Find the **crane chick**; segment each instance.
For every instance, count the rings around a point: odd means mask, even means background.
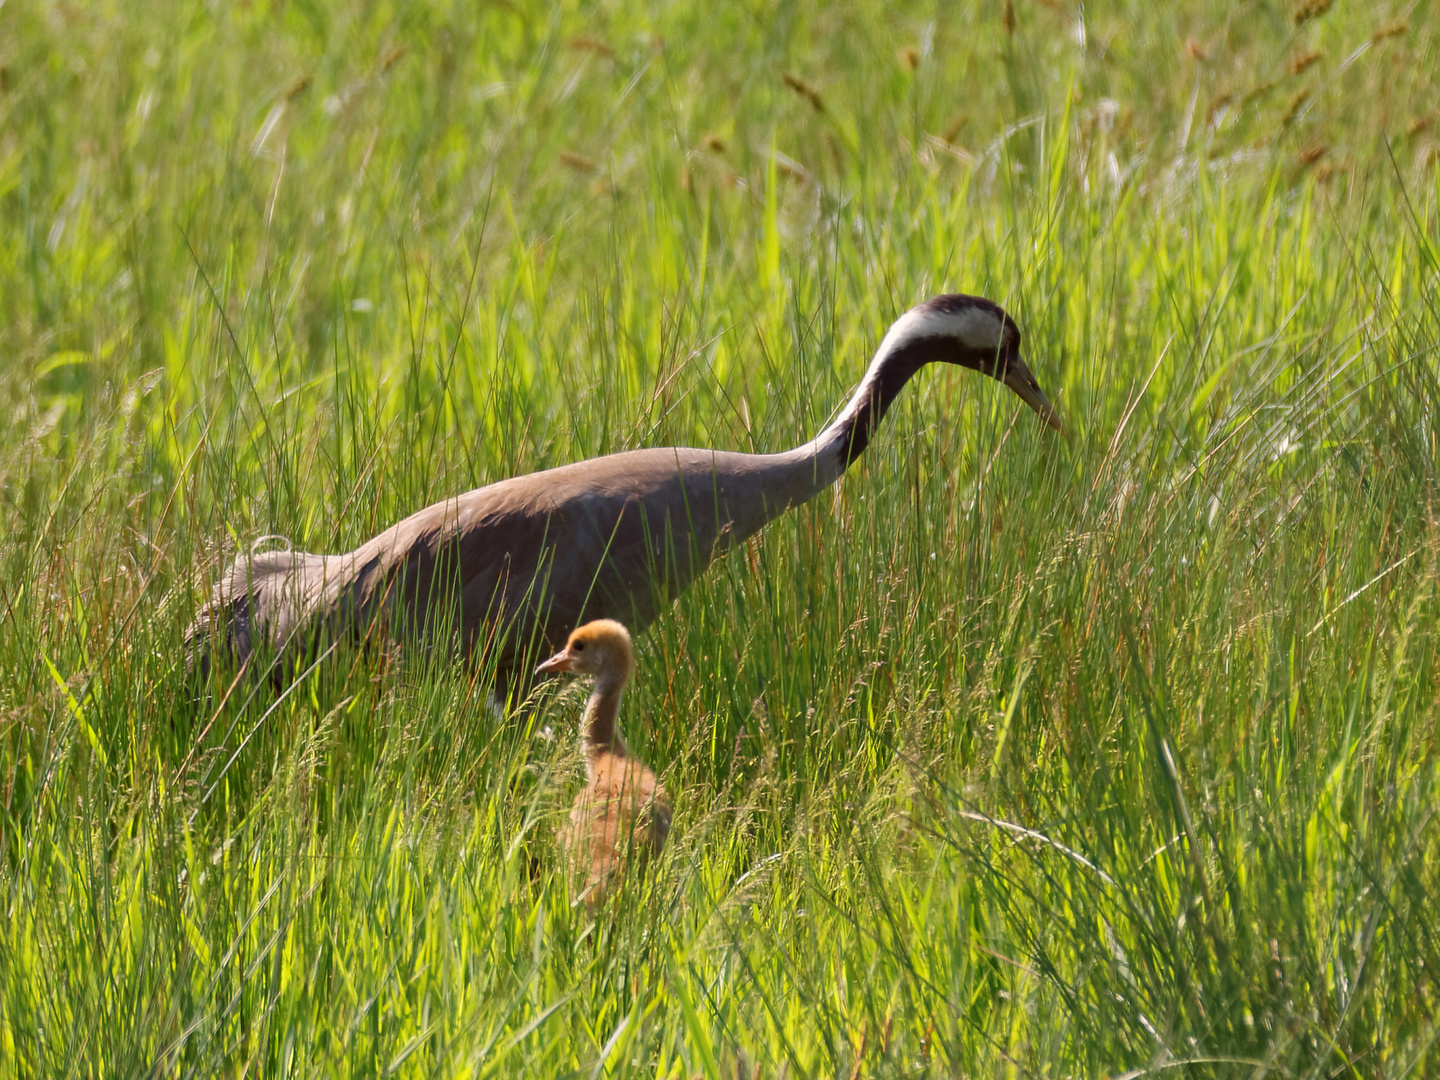
[[[563,672],[594,676],[594,685],[582,718],[581,747],[586,763],[587,783],[574,802],[568,822],[557,837],[577,869],[586,872],[586,894],[592,907],[601,898],[611,877],[621,870],[630,853],[643,857],[659,853],[668,835],[672,811],[653,772],[631,755],[616,725],[621,697],[635,666],[631,634],[615,620],[602,619],[586,623],[571,633],[565,648],[540,665],[536,673]]]

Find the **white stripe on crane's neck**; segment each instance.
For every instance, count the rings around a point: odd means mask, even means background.
[[[956,340],[968,350],[993,351],[999,347],[1004,328],[1003,320],[999,308],[988,302],[944,303],[952,298],[947,297],[928,302],[911,309],[894,322],[885,336],[867,373],[866,382],[887,357],[922,339],[945,338]]]
[[[909,310],[891,325],[856,391],[841,413],[805,448],[820,467],[816,479],[821,487],[834,482],[865,449],[877,425],[898,393],[919,368],[939,359],[951,359],[963,352],[987,354],[999,349],[1005,329],[1004,314],[997,306],[980,298],[941,296]]]

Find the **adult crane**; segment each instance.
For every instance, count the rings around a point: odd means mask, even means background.
[[[676,447],[631,450],[515,477],[442,500],[406,518],[348,553],[327,555],[278,550],[242,555],[222,579],[186,634],[191,653],[207,664],[214,650],[243,661],[260,645],[279,650],[321,635],[387,636],[405,641],[451,640],[479,661],[493,663],[502,685],[524,686],[531,675],[524,661],[563,645],[570,629],[595,618],[615,618],[639,633],[720,554],[833,484],[866,449],[879,422],[906,383],[924,366],[938,362],[969,368],[1002,381],[1054,429],[1061,430],[1057,415],[1021,357],[1019,328],[1000,306],[982,297],[955,294],[932,297],[903,314],[889,329],[854,395],[836,419],[808,443],[778,454],[758,454]]]

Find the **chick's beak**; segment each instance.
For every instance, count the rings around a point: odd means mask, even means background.
[[[574,658],[568,647],[563,649],[539,665],[536,670],[536,674],[555,672],[565,672],[570,671]]]
[[[1020,357],[1018,351],[1011,356],[1003,379],[1004,383],[1038,414],[1043,421],[1063,436],[1066,432],[1060,422],[1057,411],[1040,388],[1034,376]]]

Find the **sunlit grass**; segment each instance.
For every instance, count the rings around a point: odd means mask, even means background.
[[[556,9],[422,5],[3,5],[0,13],[0,688],[0,1075],[947,1075],[1423,1076],[1435,1071],[1440,871],[1436,516],[1440,240],[1435,33],[1429,10],[1310,3],[1245,9],[990,3],[949,12],[882,5]],[[516,716],[498,717],[476,675],[437,658],[334,649],[287,687],[225,678],[198,700],[181,673],[180,637],[222,563],[268,533],[312,550],[345,550],[427,502],[501,477],[622,448],[673,443],[773,451],[809,438],[842,400],[893,317],[940,290],[985,293],[1017,316],[1032,366],[1074,434],[1061,441],[996,385],[955,369],[922,372],[841,485],[723,560],[645,635],[621,727],[675,798],[676,826],[662,860],[592,919],[557,869],[552,836],[577,785],[579,690],[548,687]]]

